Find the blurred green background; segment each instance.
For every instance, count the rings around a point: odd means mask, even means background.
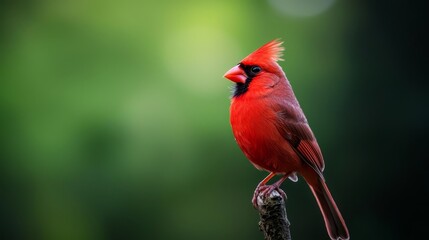
[[[146,1],[21,0],[3,3],[1,8],[0,43],[0,239],[9,239],[263,239],[258,229],[258,214],[249,203],[255,186],[266,174],[255,169],[245,158],[234,141],[229,124],[229,99],[231,83],[222,77],[226,71],[259,46],[275,38],[284,39],[286,49],[282,65],[318,139],[326,160],[326,179],[350,229],[352,239],[409,239],[421,237],[428,219],[416,217],[426,211],[428,187],[424,161],[428,129],[427,76],[423,75],[424,57],[418,45],[423,35],[423,8],[415,3],[398,3],[385,1],[285,0],[250,1]],[[286,182],[283,186],[288,195],[287,207],[293,239],[327,239],[322,217],[308,187],[302,179],[297,183]]]

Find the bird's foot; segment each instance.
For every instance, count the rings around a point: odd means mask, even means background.
[[[280,188],[278,184],[275,184],[271,185],[265,185],[257,186],[253,195],[252,202],[255,208],[258,208],[258,196],[262,195],[264,198],[269,197],[272,192],[275,191],[276,191],[285,199],[287,198],[286,193],[281,189]]]

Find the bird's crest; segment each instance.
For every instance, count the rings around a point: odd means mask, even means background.
[[[268,63],[269,62],[276,62],[280,60],[284,60],[280,57],[283,55],[284,46],[283,48],[282,43],[278,38],[267,43],[258,49],[256,50],[245,58],[244,58],[242,62],[260,62],[260,61]]]

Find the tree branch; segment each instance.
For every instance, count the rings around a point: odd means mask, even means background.
[[[290,228],[290,223],[287,217],[284,199],[278,191],[274,190],[270,195],[266,197],[261,194],[258,195],[257,200],[258,209],[260,217],[259,228],[264,234],[265,240],[291,240]]]

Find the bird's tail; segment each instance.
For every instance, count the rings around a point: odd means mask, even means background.
[[[324,180],[317,176],[317,181],[309,185],[316,199],[323,216],[328,233],[331,239],[336,240],[349,240],[349,233],[347,227],[343,218],[329,190]]]

